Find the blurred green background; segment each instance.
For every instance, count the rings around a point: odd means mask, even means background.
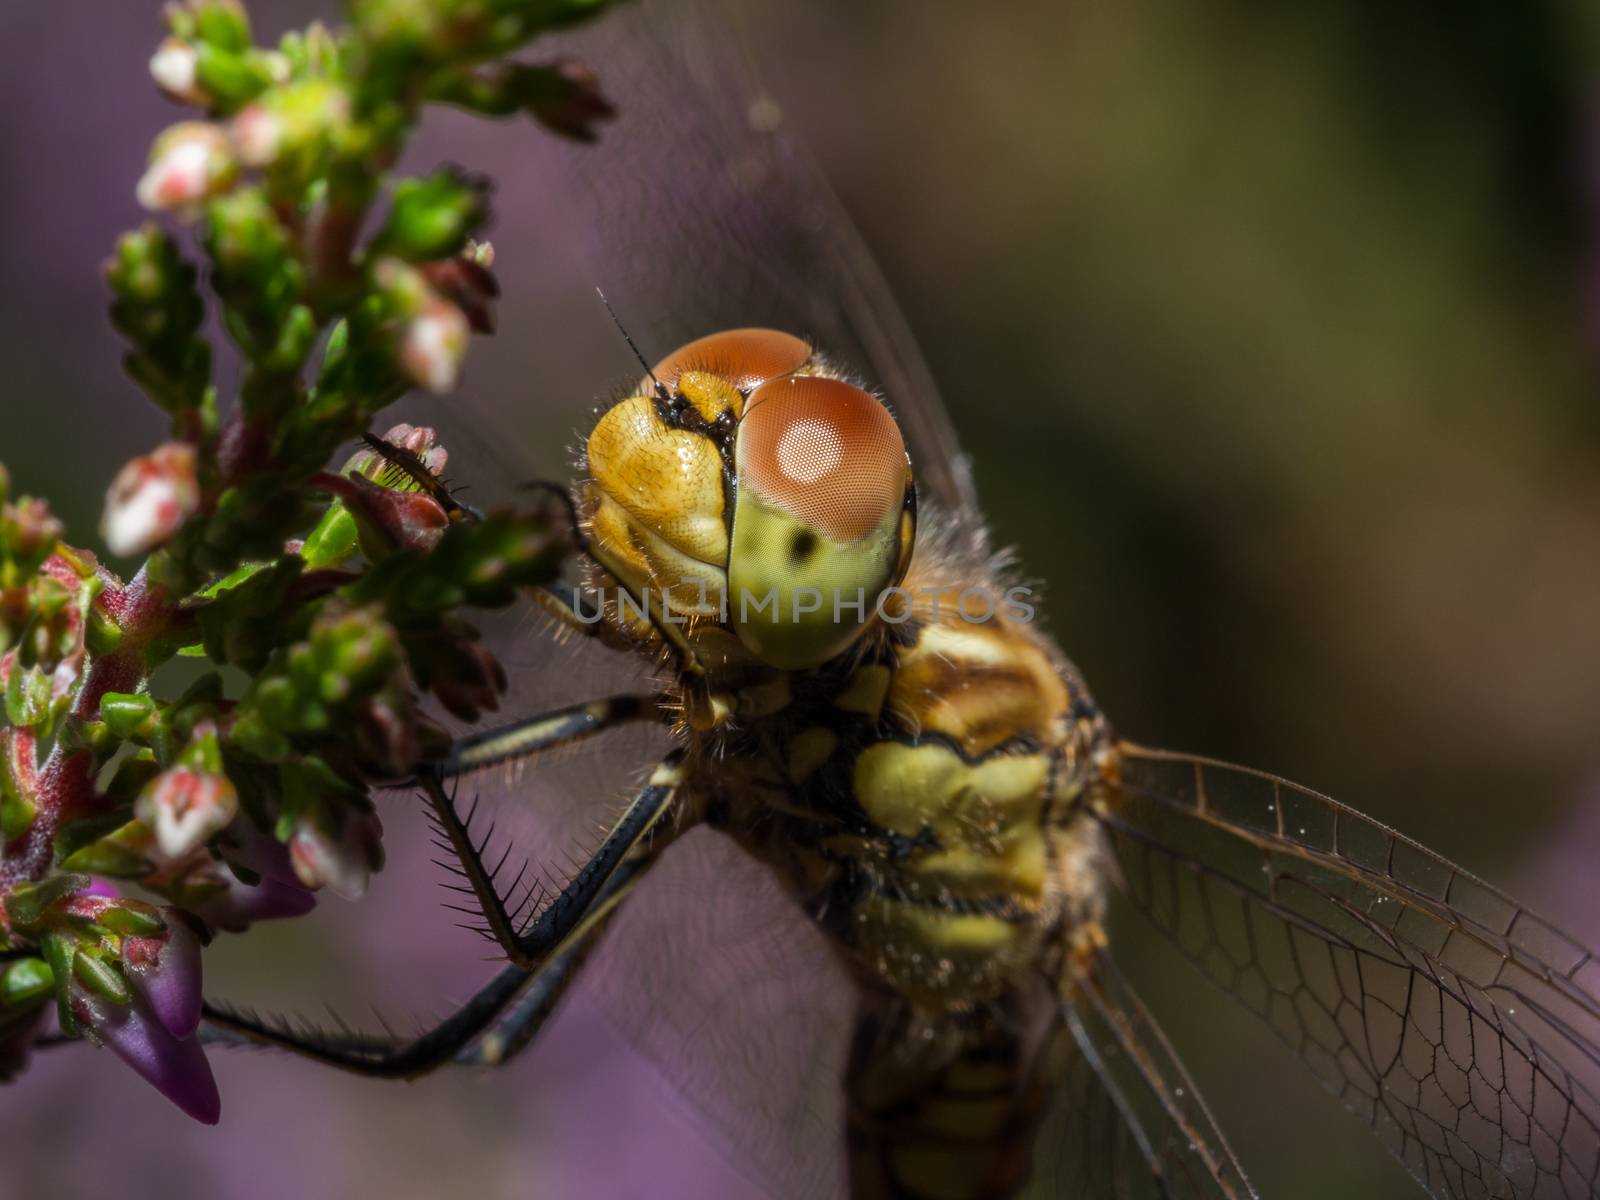
[[[1049,623],[1121,731],[1137,739],[1251,763],[1336,795],[1525,897],[1594,942],[1600,929],[1600,410],[1594,397],[1600,330],[1599,10],[1579,0],[1414,3],[1338,0],[988,4],[903,0],[761,3],[742,5],[773,87],[877,252],[952,408],[996,533],[1047,586]],[[158,6],[10,0],[0,7],[0,364],[0,453],[21,489],[48,494],[81,538],[91,538],[104,485],[119,462],[161,436],[155,415],[120,378],[95,271],[117,230],[137,219],[131,191],[151,135],[174,115],[143,78]],[[1264,1195],[1316,1200],[1419,1194],[1278,1046],[1157,948],[1131,964]],[[548,1194],[506,1165],[525,1132],[483,1093],[430,1084],[403,1092],[349,1091],[365,1128],[434,1130],[429,1105],[467,1105],[434,1152],[467,1168],[480,1194]],[[511,285],[498,341],[474,353],[466,388],[488,396],[526,386],[516,347],[561,336],[548,313],[518,312]],[[564,410],[533,416],[542,445],[627,372],[618,359]],[[501,192],[501,269],[515,273],[525,194]],[[423,149],[498,174],[482,143],[457,143],[448,127]],[[295,1],[250,6],[268,30],[334,8]],[[457,1176],[448,1161],[381,1177],[402,1194]],[[362,936],[357,913],[316,943],[322,954]],[[328,1076],[274,1066],[286,1088],[316,1089]]]

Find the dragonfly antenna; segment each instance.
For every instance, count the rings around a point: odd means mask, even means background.
[[[647,377],[652,383],[659,397],[663,400],[669,400],[670,396],[666,388],[656,376],[648,361],[643,355],[625,328],[600,287],[597,286],[595,290],[616,328],[643,368]]]

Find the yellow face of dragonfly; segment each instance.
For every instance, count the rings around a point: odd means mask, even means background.
[[[614,577],[667,623],[728,630],[758,661],[787,670],[815,666],[847,650],[870,624],[882,596],[902,578],[909,563],[914,530],[913,482],[901,432],[888,412],[871,394],[826,372],[802,340],[774,330],[744,329],[714,334],[683,346],[654,369],[662,391],[648,385],[607,410],[588,439],[588,521],[594,552]]]

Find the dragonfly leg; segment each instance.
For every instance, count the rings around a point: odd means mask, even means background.
[[[536,970],[582,921],[613,875],[627,861],[659,854],[660,840],[651,836],[673,806],[683,776],[682,751],[674,751],[665,758],[592,855],[560,891],[531,921],[521,925],[496,887],[494,873],[484,862],[482,844],[475,844],[467,825],[438,774],[423,773],[418,780],[479,904],[488,930],[514,965]]]
[[[621,651],[637,651],[639,638],[631,635],[623,623],[608,618],[602,606],[579,589],[565,583],[555,583],[534,589],[532,593],[535,602],[565,630],[596,638],[607,647]],[[692,678],[702,678],[705,669],[682,634],[679,624],[661,611],[659,601],[652,601],[648,592],[635,600],[644,625],[635,628],[640,633],[647,626],[654,638],[674,653],[680,673]]]
[[[411,1079],[450,1062],[493,1026],[507,1006],[526,989],[528,994],[516,1011],[525,1026],[517,1048],[529,1041],[570,983],[607,920],[664,846],[652,834],[675,798],[681,776],[681,751],[665,758],[600,847],[522,935],[510,934],[508,952],[513,961],[461,1008],[429,1030],[410,1038],[302,1032],[283,1021],[266,1020],[208,1003],[204,1009],[207,1042],[227,1044],[251,1043],[278,1047],[358,1074]],[[491,897],[484,914],[494,929],[497,918],[508,929],[510,922],[488,875],[437,775],[424,775],[422,782],[475,888]],[[467,1061],[496,1062],[500,1057],[490,1052]],[[536,1020],[527,1014],[538,1008]]]
[[[624,694],[554,710],[456,740],[445,755],[429,766],[428,773],[445,779],[508,761],[526,759],[533,754],[573,744],[604,731],[636,720],[668,720],[668,697]]]
[[[494,1026],[508,1005],[523,996],[506,1023],[518,1023],[517,1050],[530,1041],[570,985],[611,915],[643,872],[648,860],[620,869],[590,913],[536,970],[509,964],[452,1015],[411,1038],[303,1031],[283,1019],[267,1018],[207,1003],[201,1040],[212,1045],[274,1047],[364,1076],[407,1079],[424,1075],[453,1062],[495,1066],[512,1055],[497,1053],[494,1031],[469,1053],[468,1048]]]

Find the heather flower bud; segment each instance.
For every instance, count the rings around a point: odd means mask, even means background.
[[[174,766],[160,773],[143,788],[135,804],[135,815],[154,832],[158,851],[169,860],[184,858],[231,824],[238,812],[238,796],[235,786],[222,771],[215,726],[206,721],[197,726],[190,743]]]
[[[230,868],[219,872],[225,887],[193,905],[194,912],[210,929],[236,933],[243,932],[256,922],[299,917],[312,911],[316,905],[316,896],[297,882],[287,883],[266,877],[256,884],[248,884],[238,878]]]
[[[156,934],[124,937],[122,945],[122,962],[128,982],[167,1032],[176,1038],[186,1038],[197,1032],[201,1018],[202,996],[201,947],[196,933],[176,908],[163,909],[165,929]]]
[[[430,550],[450,525],[449,515],[436,499],[424,492],[395,490],[370,481],[363,476],[357,475],[344,479],[336,492],[355,518],[362,537],[363,549],[374,559],[396,549]]]
[[[331,814],[304,815],[295,824],[289,842],[290,859],[299,880],[308,888],[326,887],[346,900],[358,900],[365,894],[371,877],[383,865],[382,824],[374,812],[347,811],[339,815],[337,829],[331,828],[335,819]]]
[[[420,741],[414,704],[409,691],[391,688],[374,696],[358,709],[355,716],[354,736],[356,751],[364,768],[387,780],[398,781],[411,777],[420,755]]]
[[[119,1004],[84,990],[77,990],[71,1000],[71,1019],[96,1043],[104,1045],[181,1110],[203,1124],[215,1124],[220,1116],[220,1097],[212,1071],[197,1036],[175,1037],[144,1003]]]
[[[240,110],[229,125],[229,135],[240,160],[244,165],[305,176],[314,171],[350,125],[351,108],[349,94],[334,82],[318,78],[278,86]]]
[[[230,127],[232,142],[242,162],[252,167],[270,163],[277,154],[283,138],[284,126],[282,118],[261,104],[252,104],[243,109],[234,119]]]
[[[183,103],[199,106],[209,103],[209,97],[198,81],[199,54],[192,44],[181,38],[169,36],[161,42],[149,63],[151,76],[162,92],[171,99]]]
[[[227,138],[219,128],[207,122],[185,122],[171,127],[158,137],[152,149],[149,166],[137,185],[136,193],[139,204],[153,211],[178,210],[191,213],[202,201],[226,192],[237,178],[238,164]]]
[[[429,686],[446,710],[461,720],[475,722],[486,711],[495,711],[508,683],[505,670],[493,653],[479,641],[477,631],[460,622],[457,627],[436,639],[432,645],[429,664]]]
[[[150,454],[131,460],[117,475],[108,492],[100,531],[113,555],[125,556],[144,553],[165,543],[198,507],[200,498],[195,448],[187,443],[166,443]]]
[[[448,449],[438,442],[435,429],[402,423],[394,426],[381,437],[383,441],[413,455],[428,471],[437,476],[442,474],[448,462]],[[362,475],[377,482],[387,482],[393,471],[392,465],[371,448],[362,448],[354,453],[346,463],[344,473]]]
[[[60,521],[52,515],[46,503],[40,499],[24,496],[11,503],[0,503],[0,591],[23,587],[55,548],[64,530]]]
[[[462,310],[432,288],[423,272],[393,258],[382,258],[375,265],[373,279],[398,322],[394,348],[401,370],[414,384],[437,394],[449,393],[457,384],[471,326]]]
[[[257,921],[298,917],[315,909],[316,897],[298,882],[285,845],[257,828],[251,818],[240,816],[219,839],[224,864],[207,863],[210,873],[206,895],[185,905],[211,929],[242,933]]]
[[[446,394],[453,391],[458,381],[470,329],[469,322],[460,307],[434,296],[421,312],[407,321],[401,332],[398,355],[402,370],[416,385],[436,394]]]
[[[499,297],[498,283],[492,271],[493,251],[489,243],[469,244],[463,253],[452,258],[423,264],[420,269],[430,284],[445,298],[460,308],[472,331],[482,334],[493,334],[495,327],[494,301]]]
[[[175,35],[203,41],[222,49],[239,52],[249,48],[250,32],[248,17],[240,0],[183,0],[168,5],[165,14],[168,26]]]
[[[488,180],[446,166],[425,179],[405,179],[396,186],[387,223],[375,239],[374,251],[417,261],[441,258],[458,252],[469,235],[487,218]]]
[[[559,60],[541,67],[529,68],[524,86],[527,92],[525,103],[530,114],[547,129],[577,141],[593,142],[597,135],[596,125],[616,117],[616,109],[601,91],[598,79],[593,70],[581,63],[569,60]]]

